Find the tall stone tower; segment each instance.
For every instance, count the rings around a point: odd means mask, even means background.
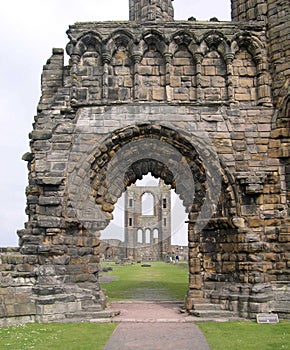
[[[171,245],[171,203],[170,186],[165,185],[161,179],[158,186],[137,186],[134,184],[129,187],[125,193],[125,237],[126,257],[130,259],[163,260],[166,255],[170,251]],[[149,212],[144,211],[145,201],[147,196],[151,199],[149,203],[152,207]]]
[[[113,217],[115,204],[125,190],[148,173],[170,185],[179,196],[188,214],[189,277],[186,310],[196,313],[200,304],[217,304],[241,317],[254,318],[258,312],[277,312],[281,318],[290,318],[289,267],[290,217],[290,131],[289,0],[232,0],[232,22],[174,21],[171,0],[130,0],[130,22],[93,22],[77,23],[69,27],[67,53],[70,57],[68,65],[64,66],[64,49],[55,49],[43,69],[41,84],[41,96],[30,138],[30,151],[22,157],[28,163],[29,183],[26,191],[28,219],[24,229],[19,230],[19,248],[0,252],[0,325],[15,322],[61,320],[71,318],[97,318],[106,306],[106,298],[99,284],[101,233]]]
[[[129,17],[130,21],[142,22],[153,21],[160,21],[164,22],[173,21],[174,17],[174,12],[172,4],[172,0],[129,0],[129,10],[130,8]]]
[[[290,10],[289,1],[285,0],[255,0],[251,1],[241,0],[232,0],[232,20],[247,23],[260,23],[267,27],[267,46],[269,55],[270,69],[272,77],[272,87],[273,101],[276,106],[281,107],[289,90],[290,54],[289,56],[290,44],[289,36],[290,26]]]

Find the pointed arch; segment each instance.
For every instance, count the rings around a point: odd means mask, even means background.
[[[139,77],[140,83],[143,87],[139,92],[139,99],[145,101],[164,101],[166,98],[166,92],[165,88],[166,84],[166,72],[165,55],[168,51],[167,45],[165,44],[165,40],[162,34],[155,30],[151,30],[144,33],[143,40],[144,46],[141,44],[143,55],[140,60],[139,71]]]
[[[172,101],[182,101],[186,102],[193,101],[197,99],[196,86],[197,86],[196,77],[196,67],[194,58],[191,51],[189,49],[189,45],[191,41],[178,40],[178,44],[174,49],[172,59],[172,65],[171,69],[172,73],[170,79],[170,85],[172,89]]]
[[[272,106],[271,91],[270,85],[271,79],[268,70],[267,56],[265,52],[265,46],[260,39],[250,33],[246,32],[238,32],[234,37],[231,43],[231,49],[236,59],[243,51],[245,57],[246,55],[249,62],[250,58],[253,60],[253,66],[252,70],[255,70],[255,78],[255,99],[254,96],[254,88],[252,95],[251,100],[256,104],[268,106]]]
[[[85,33],[79,37],[76,41],[73,46],[69,46],[69,51],[71,51],[67,53],[70,55],[75,54],[82,56],[85,52],[89,51],[96,52],[100,54],[101,54],[102,50],[102,38],[100,34],[96,32],[92,31],[88,31],[90,32]]]
[[[235,53],[242,47],[245,47],[253,57],[258,62],[260,58],[264,56],[264,54],[263,50],[265,49],[265,45],[256,37],[250,33],[246,32],[239,32],[234,36],[232,41],[231,44],[231,51]]]
[[[203,54],[207,54],[208,51],[217,51],[226,62],[226,56],[230,51],[231,53],[230,43],[229,39],[222,33],[216,30],[213,31],[208,32],[202,37],[201,42],[201,46],[203,50]]]
[[[147,46],[147,50],[150,46],[155,46],[157,50],[162,56],[167,52],[168,52],[168,44],[166,39],[164,35],[159,31],[154,29],[150,29],[152,30],[145,31],[143,35],[143,39]]]
[[[203,100],[208,101],[220,101],[227,100],[228,96],[227,87],[227,66],[223,57],[214,46],[211,46],[211,49],[206,52],[203,57],[201,64],[201,73],[202,77],[201,80],[201,84],[203,96]]]
[[[178,45],[184,45],[188,46],[193,43],[191,42],[197,43],[197,40],[195,35],[192,31],[186,30],[180,30],[178,31],[172,35],[171,40],[172,41],[173,41]]]
[[[116,101],[130,101],[133,95],[133,63],[131,58],[133,45],[133,35],[128,31],[122,30],[118,30],[111,35],[108,39],[105,45],[105,50],[110,57],[110,64],[108,68],[108,99]]]
[[[130,31],[126,30],[117,30],[110,35],[106,41],[105,46],[107,51],[110,52],[111,56],[113,56],[119,46],[123,46],[127,49],[131,56],[134,44],[134,37],[132,33]]]

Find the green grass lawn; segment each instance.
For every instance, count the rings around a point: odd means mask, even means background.
[[[254,322],[246,321],[244,322],[239,322],[217,323],[212,322],[198,323],[198,325],[204,334],[212,350],[290,350],[290,322],[282,322],[278,324],[258,324]]]
[[[143,300],[172,300],[183,301],[185,297],[188,287],[188,265],[181,263],[175,265],[162,262],[150,262],[151,267],[141,267],[141,264],[119,265],[106,263],[102,266],[113,266],[113,271],[102,273],[105,276],[113,276],[112,282],[107,283],[103,283],[102,286],[111,301],[120,301],[136,299]]]
[[[103,350],[105,345],[117,325],[112,323],[98,324],[83,323],[65,324],[30,324],[14,327],[0,328],[0,350],[26,350],[30,349],[39,350]],[[277,325],[259,325],[253,322],[246,322],[213,323],[215,322],[198,323],[198,325],[206,336],[212,350],[290,350],[290,322],[282,322]]]
[[[50,324],[30,324],[14,327],[0,328],[0,350],[26,350],[30,349],[39,350],[103,350],[105,345],[112,334],[117,324],[113,323],[98,324],[84,323],[61,324],[54,323]],[[149,296],[157,299],[161,297],[174,300],[183,300],[188,287],[188,269],[187,264],[174,265],[154,262],[149,268],[143,267],[139,264],[125,265],[106,264],[102,266],[113,266],[113,271],[102,275],[107,276],[113,276],[112,282],[102,284],[103,288],[107,290],[110,300],[127,300],[135,298],[145,298]],[[238,322],[219,323],[209,322],[199,322],[198,325],[204,334],[212,350],[290,350],[290,322],[282,322],[276,325],[260,325],[250,321]]]
[[[0,328],[0,349],[3,350],[9,349],[10,350],[64,350],[102,350],[113,332],[117,324],[112,323],[100,324],[81,323],[61,324],[54,323],[52,324],[30,324],[13,327]]]

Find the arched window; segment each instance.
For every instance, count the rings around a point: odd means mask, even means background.
[[[142,215],[145,216],[153,216],[154,214],[154,197],[151,193],[147,192],[145,192],[142,196]]]
[[[145,234],[145,242],[146,244],[150,244],[151,242],[151,233],[150,229],[146,229]]]
[[[158,239],[159,238],[159,234],[158,229],[154,229],[153,232],[153,239]]]
[[[139,243],[143,243],[143,233],[142,229],[138,229],[137,234],[137,242]]]

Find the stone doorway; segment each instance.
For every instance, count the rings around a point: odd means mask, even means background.
[[[179,197],[171,187],[170,185],[165,185],[164,180],[154,178],[150,173],[129,187],[115,205],[115,209],[113,213],[113,219],[103,232],[101,232],[101,257],[106,261],[120,261],[124,260],[145,261],[163,261],[170,262],[170,257],[175,258],[177,254],[182,261],[188,261],[188,255],[187,251],[188,241],[188,231],[186,221],[188,221],[188,215]]]
[[[126,190],[125,194],[117,201],[113,214],[114,218],[105,230],[101,232],[101,249],[100,254],[102,270],[100,281],[105,283],[104,288],[113,280],[116,287],[119,281],[128,277],[118,277],[118,272],[124,269],[128,271],[130,281],[137,284],[133,287],[130,283],[129,293],[125,299],[149,301],[167,301],[178,300],[181,305],[186,293],[184,282],[180,283],[180,292],[178,298],[171,291],[171,284],[173,280],[169,275],[177,273],[178,279],[184,275],[188,275],[188,225],[184,222],[189,219],[179,198],[169,185],[165,185],[163,180],[154,178],[150,173],[141,179],[143,180],[138,180]],[[125,292],[121,283],[121,296]],[[164,280],[164,276],[168,276],[168,280]],[[139,278],[144,275],[144,280]],[[110,299],[110,293],[107,294]]]
[[[87,163],[89,167],[84,173],[90,172],[90,181],[88,194],[83,202],[78,195],[71,204],[76,208],[79,219],[87,230],[92,230],[104,228],[112,218],[114,205],[125,189],[143,176],[150,172],[154,176],[163,180],[165,184],[171,185],[179,195],[188,213],[189,261],[189,290],[187,307],[191,308],[193,301],[202,301],[204,297],[204,271],[203,260],[212,261],[213,267],[215,263],[215,257],[211,257],[208,251],[208,259],[203,259],[203,251],[201,247],[203,230],[215,216],[216,226],[220,225],[219,219],[223,226],[230,222],[230,218],[224,216],[221,220],[219,216],[229,212],[226,197],[230,197],[230,186],[224,180],[218,158],[202,132],[193,133],[193,135],[183,135],[183,132],[163,125],[150,123],[142,123],[114,131],[108,138],[104,139],[94,155],[88,154],[87,159],[94,159],[93,164]],[[223,201],[220,200],[223,185]],[[92,193],[91,202],[87,199]],[[70,183],[71,188],[73,192],[73,183]],[[196,149],[192,144],[196,142]],[[80,178],[75,173],[75,178]],[[206,157],[210,157],[210,163]],[[84,172],[83,167],[79,171]],[[202,157],[208,161],[203,161]]]

